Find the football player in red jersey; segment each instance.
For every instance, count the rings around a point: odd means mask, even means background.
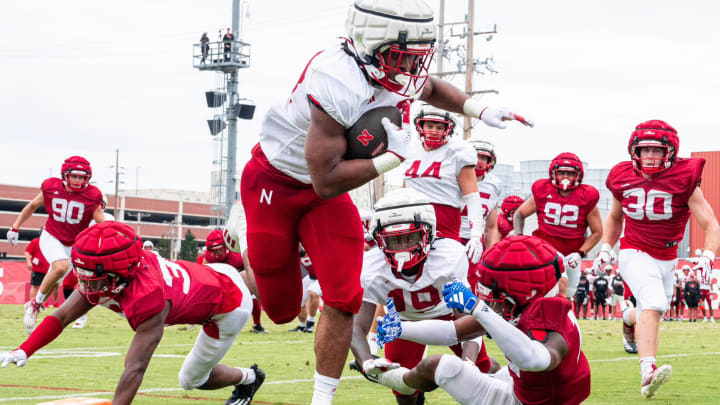
[[[16,244],[19,236],[18,231],[22,225],[39,207],[44,206],[49,215],[40,239],[40,249],[50,265],[50,269],[40,285],[38,293],[25,305],[24,322],[27,332],[31,333],[34,328],[38,312],[43,308],[46,297],[56,290],[59,283],[71,268],[69,260],[71,247],[77,234],[88,227],[92,219],[99,223],[104,221],[101,190],[89,184],[92,173],[91,166],[87,160],[79,156],[72,156],[64,161],[61,168],[61,178],[48,178],[41,184],[41,192],[23,208],[7,233],[7,240],[12,245]]]
[[[184,362],[178,376],[182,389],[216,389],[236,385],[228,404],[248,403],[265,379],[264,372],[254,365],[250,368],[234,368],[219,363],[230,348],[250,315],[251,309],[250,295],[241,274],[227,264],[211,264],[206,266],[184,261],[171,262],[141,248],[142,241],[130,226],[114,221],[108,221],[86,229],[78,235],[72,248],[72,261],[80,286],[61,307],[43,320],[26,341],[13,351],[0,354],[0,366],[5,367],[9,362],[24,367],[28,357],[57,338],[65,327],[97,305],[102,305],[124,316],[135,333],[124,362],[125,367],[116,388],[113,404],[130,404],[142,382],[145,371],[162,337],[165,325],[186,324],[203,324],[197,340]]]
[[[624,314],[624,323],[630,326],[636,323],[635,335],[641,367],[641,395],[646,398],[652,397],[661,385],[671,377],[672,369],[671,365],[655,366],[659,340],[659,320],[669,307],[677,259],[678,244],[682,239],[691,213],[704,232],[704,251],[698,259],[698,266],[709,270],[720,244],[720,227],[711,207],[705,199],[699,186],[705,160],[698,158],[678,158],[679,138],[676,130],[664,121],[652,120],[639,124],[631,134],[628,149],[632,161],[621,162],[611,169],[606,182],[607,187],[613,194],[614,198],[611,210],[605,222],[602,247],[596,260],[601,264],[614,262],[612,247],[620,238],[620,251],[618,259],[618,271],[632,290],[638,306]]]
[[[511,195],[504,199],[500,207],[501,215],[498,215],[498,230],[503,238],[514,235],[514,215],[516,211],[525,201],[519,196]]]
[[[408,127],[397,128],[388,120],[382,120],[388,137],[386,151],[371,159],[344,159],[348,145],[344,133],[367,111],[380,107],[406,108],[412,100],[421,100],[454,113],[461,113],[495,127],[504,128],[509,120],[531,123],[508,110],[485,106],[448,82],[429,76],[429,68],[434,52],[436,26],[432,8],[423,0],[405,0],[401,2],[380,2],[376,0],[356,0],[349,8],[346,20],[347,36],[325,50],[315,54],[305,67],[290,95],[270,108],[264,118],[257,145],[243,171],[241,181],[241,197],[247,220],[248,255],[256,276],[260,299],[267,314],[276,323],[291,322],[298,313],[303,292],[297,247],[301,241],[312,261],[323,292],[324,309],[316,329],[315,344],[317,356],[313,404],[331,404],[347,358],[352,331],[352,315],[360,309],[363,294],[360,283],[363,249],[363,231],[358,211],[347,193],[398,166],[405,160],[412,136]],[[237,245],[245,226],[241,220],[235,230],[228,227],[228,246]]]
[[[449,307],[471,315],[453,321],[436,321],[398,322],[397,313],[389,313],[378,326],[380,340],[387,341],[399,338],[426,344],[442,345],[454,343],[488,333],[504,354],[510,363],[492,376],[482,373],[470,363],[453,356],[435,355],[425,359],[413,369],[397,368],[378,375],[378,382],[401,392],[417,390],[428,391],[440,386],[461,404],[515,405],[526,404],[580,404],[590,395],[590,366],[581,348],[581,335],[570,301],[558,296],[557,278],[563,267],[562,261],[555,248],[541,239],[530,236],[513,236],[501,240],[484,254],[478,267],[480,278],[474,294],[468,287],[457,281],[444,286],[443,297]]]
[[[573,297],[579,279],[581,259],[597,244],[602,234],[602,221],[597,204],[599,197],[597,189],[590,185],[582,184],[584,173],[582,162],[574,153],[560,153],[552,161],[549,168],[549,178],[537,180],[532,187],[532,196],[519,207],[514,216],[514,229],[517,236],[522,234],[526,217],[537,212],[538,226],[533,235],[549,242],[563,255],[568,279],[566,288],[564,279],[560,286],[562,295]],[[585,235],[588,228],[592,232],[586,240]]]
[[[245,268],[242,254],[230,251],[225,244],[222,230],[216,229],[209,233],[206,239],[206,247],[201,264],[220,263],[225,263],[230,265],[235,268],[238,272],[245,271]],[[261,314],[262,308],[260,303],[253,293],[253,308],[252,312],[253,318],[253,333],[268,333],[261,324]]]

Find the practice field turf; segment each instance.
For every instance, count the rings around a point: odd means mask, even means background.
[[[32,357],[23,369],[12,365],[0,370],[0,403],[29,404],[71,397],[86,396],[110,398],[123,368],[123,359],[133,335],[126,321],[108,310],[97,308],[91,311],[86,329],[68,329],[53,343]],[[265,404],[308,404],[312,398],[314,362],[312,335],[286,332],[296,324],[273,325],[265,318],[264,325],[271,333],[259,335],[250,332],[251,325],[247,325],[224,360],[226,365],[247,367],[257,362],[267,373],[267,380],[252,403]],[[720,371],[720,324],[663,322],[661,326],[661,344],[658,362],[673,364],[673,377],[651,401],[656,404],[719,404],[718,378]],[[592,394],[585,404],[641,404],[638,356],[627,354],[622,350],[620,321],[581,321],[580,325],[583,333],[583,347],[592,367]],[[168,327],[146,374],[135,404],[184,404],[223,403],[231,392],[230,388],[214,391],[184,391],[178,386],[177,373],[198,332],[197,326],[189,330],[185,327]],[[354,372],[346,369],[335,399],[336,404],[395,404],[390,390],[367,381]],[[26,336],[22,322],[22,305],[1,305],[0,310],[0,351],[15,349]],[[447,394],[439,389],[426,395],[428,405],[454,403]],[[488,351],[504,364],[499,351],[492,341],[487,340]],[[429,353],[448,353],[446,348],[433,348]]]

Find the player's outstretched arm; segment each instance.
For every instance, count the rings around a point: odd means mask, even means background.
[[[162,337],[164,329],[164,322],[170,310],[170,305],[168,301],[162,311],[145,321],[137,327],[135,335],[132,341],[125,359],[125,369],[118,383],[113,400],[113,405],[118,405],[131,404],[135,395],[142,382],[145,371],[156,348]]]
[[[591,233],[580,248],[580,250],[584,255],[591,250],[601,240],[603,231],[602,219],[599,210],[597,206],[589,212],[587,216],[587,220]]]
[[[351,342],[351,350],[358,364],[362,365],[364,361],[373,358],[366,338],[371,326],[376,307],[376,304],[364,300],[358,313],[354,315],[353,324],[353,332]]]
[[[688,202],[691,213],[698,223],[704,232],[704,251],[712,253],[714,258],[714,253],[720,249],[720,226],[713,210],[705,198],[700,187],[696,187]]]
[[[358,187],[377,177],[378,173],[371,159],[362,159],[344,160],[342,156],[346,153],[347,143],[344,135],[345,131],[344,127],[311,102],[311,120],[305,146],[306,159],[313,187],[318,196],[325,199],[331,198]]]
[[[610,212],[607,217],[603,226],[602,242],[613,247],[618,240],[622,231],[623,225],[623,216],[622,203],[614,197],[613,200]]]
[[[34,212],[40,207],[44,205],[44,198],[42,192],[41,192],[32,200],[24,207],[16,219],[11,226],[7,233],[6,237],[10,245],[14,246],[18,243],[19,235],[19,230],[22,225],[27,219],[31,217]]]
[[[531,127],[535,126],[532,122],[519,115],[514,113],[507,109],[487,106],[471,98],[465,93],[451,84],[443,80],[430,77],[423,89],[420,99],[421,99],[436,107],[449,111],[466,115],[477,119],[481,119],[484,123],[490,126],[503,129],[507,125],[504,121],[517,121],[527,126]]]
[[[537,211],[537,207],[533,197],[531,196],[518,208],[513,216],[513,220],[514,230],[515,235],[522,235],[524,230],[525,218],[533,214]]]

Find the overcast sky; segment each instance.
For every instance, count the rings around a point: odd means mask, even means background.
[[[38,185],[51,174],[57,177],[62,159],[74,154],[84,155],[93,165],[96,184],[105,192],[113,191],[115,149],[120,149],[120,165],[125,167],[121,188],[135,189],[137,173],[139,188],[166,188],[209,191],[213,143],[205,122],[214,114],[205,104],[204,92],[218,86],[216,74],[192,69],[192,46],[206,30],[214,41],[218,30],[231,26],[231,0],[131,0],[111,2],[93,0],[49,1],[3,0],[0,4],[0,131],[1,146],[0,184]],[[496,23],[498,32],[490,41],[478,37],[475,49],[476,58],[492,57],[497,74],[477,75],[475,89],[498,89],[499,95],[484,96],[482,102],[508,107],[536,122],[534,130],[516,124],[503,131],[477,125],[478,133],[496,144],[499,163],[516,164],[523,160],[548,159],[563,151],[574,151],[593,168],[607,167],[627,158],[626,146],[632,128],[639,122],[659,117],[677,128],[681,139],[680,156],[689,156],[691,151],[720,150],[717,115],[720,108],[720,26],[717,22],[720,6],[711,0],[686,3],[675,1],[476,1],[476,30],[488,30]],[[238,121],[239,173],[256,141],[263,114],[270,106],[288,95],[308,59],[343,34],[348,0],[248,0],[244,40],[252,44],[251,68],[239,72],[240,95],[253,100],[257,107],[254,121]],[[448,0],[446,21],[461,21],[466,11],[466,0]],[[459,76],[455,83],[465,86]]]

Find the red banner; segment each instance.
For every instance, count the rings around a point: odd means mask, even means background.
[[[30,280],[31,272],[29,271],[26,263],[22,261],[0,261],[0,304],[23,304],[30,300]],[[61,290],[58,297],[61,304],[63,301],[63,295]],[[51,296],[48,300],[49,304],[53,304],[53,298]]]

